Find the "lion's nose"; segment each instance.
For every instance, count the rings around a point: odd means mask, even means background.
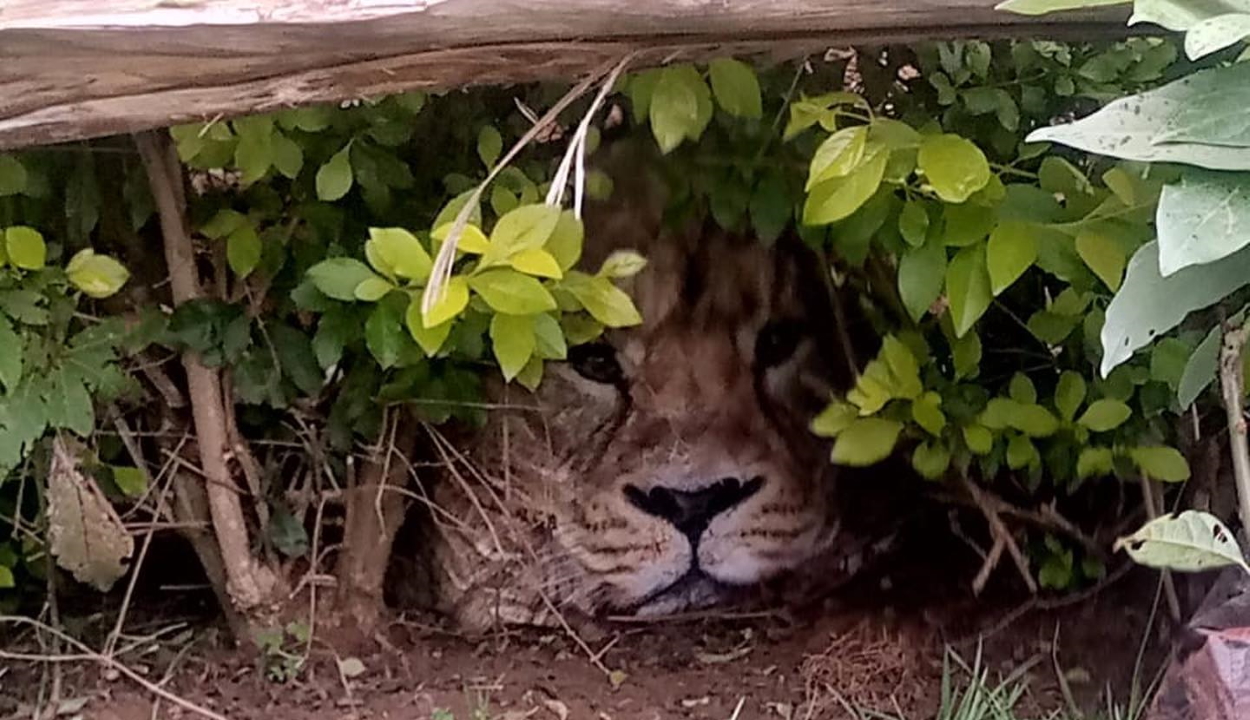
[[[712,519],[738,505],[759,491],[763,484],[763,478],[757,476],[744,483],[736,478],[725,478],[707,487],[694,491],[678,490],[658,485],[646,491],[630,484],[624,488],[625,497],[636,507],[646,513],[668,521],[693,541],[697,541]]]

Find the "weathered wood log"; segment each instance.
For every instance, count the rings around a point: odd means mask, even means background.
[[[140,130],[180,122],[416,89],[574,77],[632,50],[644,50],[637,63],[653,65],[681,52],[696,58],[728,50],[745,53],[767,50],[796,54],[857,42],[897,42],[929,38],[1031,36],[1066,37],[1123,33],[1125,13],[1117,9],[1036,19],[995,11],[992,0],[111,0],[3,0],[0,4],[0,149]]]

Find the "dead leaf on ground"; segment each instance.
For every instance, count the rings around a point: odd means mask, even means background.
[[[126,560],[131,557],[134,547],[133,540],[113,507],[92,478],[81,471],[79,460],[80,448],[73,448],[59,435],[54,441],[47,493],[50,549],[58,564],[72,573],[78,581],[92,586],[103,592],[108,591],[127,571]]]

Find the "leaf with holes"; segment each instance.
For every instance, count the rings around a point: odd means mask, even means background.
[[[1206,513],[1190,510],[1175,516],[1163,516],[1150,521],[1133,534],[1117,540],[1113,549],[1126,551],[1132,559],[1142,565],[1185,572],[1195,572],[1235,565],[1250,574],[1250,569],[1232,533],[1215,517]]]
[[[1250,243],[1250,176],[1191,169],[1183,175],[1178,183],[1165,186],[1160,195],[1156,218],[1158,236],[1160,273],[1165,277],[1189,266],[1209,263],[1231,255]]]

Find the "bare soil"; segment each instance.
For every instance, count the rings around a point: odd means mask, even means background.
[[[736,614],[727,612],[648,623],[614,624],[600,638],[578,640],[563,632],[512,632],[475,640],[456,636],[441,627],[437,618],[398,615],[368,649],[349,658],[334,654],[332,637],[319,635],[312,643],[310,660],[295,679],[275,683],[254,656],[224,648],[211,617],[191,618],[191,624],[141,644],[122,659],[152,682],[232,720],[431,719],[481,720],[497,718],[648,720],[662,718],[846,718],[848,705],[900,713],[910,720],[932,717],[938,698],[943,648],[950,644],[971,663],[982,636],[987,666],[1005,675],[1026,665],[1029,688],[1020,717],[1032,720],[1065,705],[1056,678],[1062,672],[1080,704],[1093,707],[1107,686],[1119,697],[1127,695],[1142,638],[1150,640],[1139,678],[1148,682],[1167,654],[1166,630],[1146,632],[1158,576],[1139,569],[1083,599],[1047,611],[1030,602],[1003,568],[991,584],[992,597],[973,598],[966,587],[976,563],[954,559],[940,564],[911,553],[911,562],[863,577],[818,608]],[[193,712],[154,698],[137,684],[91,664],[63,664],[63,717],[121,720],[196,717]],[[0,662],[0,719],[30,712],[49,676],[46,665]],[[145,621],[131,626],[131,635],[158,632],[195,608],[187,601],[147,604]],[[111,623],[107,611],[94,616],[103,626]]]

